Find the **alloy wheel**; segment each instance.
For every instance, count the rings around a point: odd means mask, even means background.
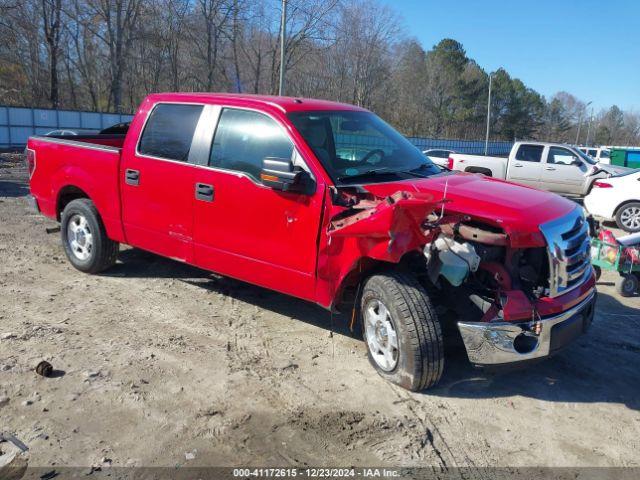
[[[75,213],[70,219],[67,225],[67,242],[71,251],[76,258],[82,261],[87,260],[91,255],[93,247],[93,234],[85,216]]]
[[[380,369],[386,372],[390,372],[396,368],[399,356],[399,347],[396,328],[388,308],[379,299],[371,299],[366,304],[364,310],[365,336],[371,356]]]

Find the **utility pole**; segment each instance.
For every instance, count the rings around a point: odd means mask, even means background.
[[[492,72],[489,75],[489,88],[488,92],[487,113],[486,133],[485,144],[485,148],[484,152],[485,156],[488,155],[488,146],[490,127],[491,102],[492,84]]]
[[[579,146],[579,141],[581,126],[583,116],[589,106],[590,104],[591,106],[592,100],[585,105],[583,109],[580,110],[579,120],[578,125],[575,144]]]
[[[284,95],[284,86],[285,64],[285,40],[286,18],[287,0],[282,0],[281,28],[280,31],[280,71],[279,82],[278,95]]]
[[[586,142],[586,146],[590,146],[589,140],[590,138],[591,128],[593,117],[593,107],[591,110],[591,114],[589,120],[587,135]]]

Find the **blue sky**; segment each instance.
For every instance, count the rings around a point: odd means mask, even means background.
[[[427,50],[444,37],[454,38],[463,44],[469,57],[475,59],[484,70],[491,71],[503,66],[512,76],[519,78],[528,86],[548,97],[561,90],[570,92],[585,102],[592,101],[596,111],[615,104],[624,109],[640,110],[640,0],[537,0],[533,1],[513,0],[380,0],[400,13],[409,35],[417,38]]]

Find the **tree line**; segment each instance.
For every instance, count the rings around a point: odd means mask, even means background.
[[[0,0],[0,104],[122,112],[133,112],[146,93],[162,91],[218,91],[277,94],[280,69],[280,0]],[[288,0],[285,45],[286,95],[323,98],[356,104],[375,111],[406,135],[442,138],[477,139],[485,135],[489,74],[468,56],[460,42],[445,38],[429,50],[408,35],[396,10],[371,0]],[[492,73],[491,138],[495,140],[533,139],[598,144],[640,144],[640,115],[614,106],[595,113],[582,101],[564,91],[548,99],[509,74],[504,68]]]

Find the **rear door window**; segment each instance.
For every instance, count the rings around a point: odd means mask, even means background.
[[[540,145],[530,145],[522,144],[519,148],[516,154],[516,160],[531,162],[540,162],[542,157],[544,146]]]
[[[245,173],[257,181],[260,177],[263,160],[268,157],[288,160],[292,160],[293,150],[293,145],[287,136],[276,122],[271,118],[265,115],[254,111],[226,108],[221,111],[220,119],[215,133],[209,161],[209,166]]]
[[[154,107],[147,121],[139,143],[138,150],[139,154],[183,162],[187,162],[195,130],[203,108],[203,105],[173,104],[159,104]]]

